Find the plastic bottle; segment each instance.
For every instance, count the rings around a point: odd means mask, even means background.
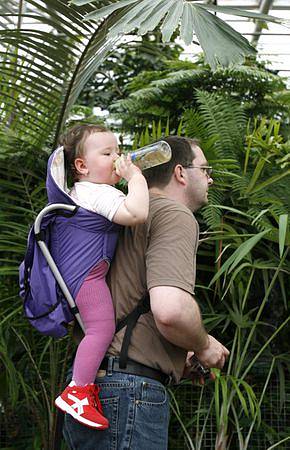
[[[167,142],[163,141],[158,141],[158,142],[148,145],[136,150],[129,153],[131,157],[132,162],[142,170],[143,170],[168,162],[171,158],[171,148]]]

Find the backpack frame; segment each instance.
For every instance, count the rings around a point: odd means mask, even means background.
[[[47,206],[39,213],[29,234],[28,241],[28,245],[25,258],[20,267],[20,296],[23,300],[24,312],[25,317],[29,320],[32,326],[37,329],[40,333],[54,337],[62,337],[67,334],[67,326],[75,317],[84,332],[84,326],[77,307],[73,298],[52,256],[48,247],[50,229],[56,216],[61,215],[69,218],[76,213],[79,207],[66,204],[59,204],[55,203]],[[31,280],[36,274],[37,278],[37,282],[44,291],[42,293],[42,298],[32,292]],[[54,287],[53,281],[57,282]]]

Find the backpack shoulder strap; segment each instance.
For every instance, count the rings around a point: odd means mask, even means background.
[[[140,316],[150,311],[150,299],[149,294],[147,291],[140,300],[136,307],[124,318],[120,320],[117,324],[116,329],[117,334],[122,328],[126,327],[125,334],[123,340],[120,354],[119,365],[120,368],[126,368],[128,356],[128,348],[130,343],[132,332]]]

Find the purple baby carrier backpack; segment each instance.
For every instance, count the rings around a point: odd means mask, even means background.
[[[75,298],[84,280],[90,271],[102,260],[112,261],[120,227],[99,214],[76,205],[68,193],[65,174],[64,152],[61,146],[49,157],[46,183],[49,205],[39,215],[29,234],[26,255],[19,269],[20,279],[20,295],[24,303],[24,313],[32,325],[42,334],[55,337],[61,337],[67,335],[67,324],[73,321],[78,312],[73,299]]]

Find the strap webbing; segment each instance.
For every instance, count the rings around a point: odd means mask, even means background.
[[[150,311],[150,299],[149,294],[150,293],[146,292],[137,305],[134,310],[123,319],[117,323],[116,332],[118,332],[126,326],[126,330],[122,344],[119,361],[119,366],[121,369],[125,369],[127,364],[128,354],[128,348],[130,343],[132,332],[140,316]]]

